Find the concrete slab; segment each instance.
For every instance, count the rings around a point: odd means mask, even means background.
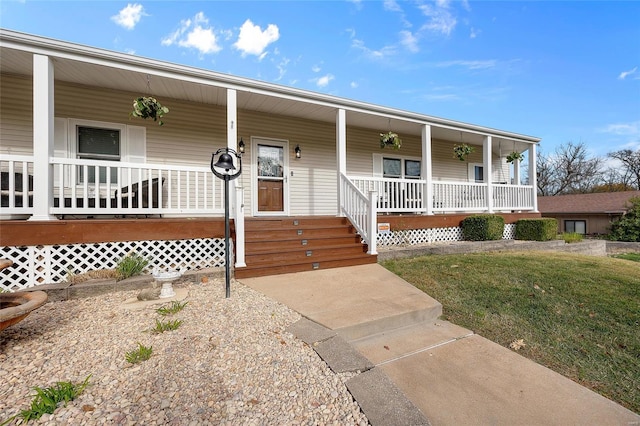
[[[430,423],[424,415],[377,367],[350,379],[345,383],[348,389],[357,401],[372,426],[408,426],[429,425]]]
[[[382,370],[434,425],[459,425],[463,424],[502,425],[640,425],[640,416],[609,400],[546,368],[478,335],[468,337],[376,367]]]
[[[246,285],[286,305],[312,320],[332,330],[349,340],[390,329],[409,325],[419,321],[434,320],[442,314],[441,304],[376,263],[358,266],[305,272],[264,277],[248,278],[240,280]]]
[[[306,318],[301,318],[300,320],[292,324],[285,330],[306,343],[312,345],[317,342],[321,342],[337,335],[335,332],[329,329]]]
[[[118,307],[125,310],[131,310],[135,311],[150,308],[155,309],[161,305],[169,302],[176,301],[183,301],[187,298],[189,294],[189,290],[186,288],[174,288],[175,296],[168,298],[157,299],[153,300],[141,301],[136,298],[128,299]]]
[[[325,341],[314,343],[313,348],[319,355],[335,373],[354,372],[363,372],[373,368],[373,364],[345,340],[338,336],[334,336]]]
[[[349,342],[360,352],[376,365],[391,362],[396,359],[432,349],[438,346],[472,335],[471,331],[446,321],[436,320],[437,321],[424,322],[387,332],[380,333]]]

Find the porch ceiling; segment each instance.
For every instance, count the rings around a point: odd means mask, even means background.
[[[55,65],[54,75],[56,80],[76,84],[139,93],[147,93],[147,75],[154,96],[222,106],[226,105],[226,91],[228,87],[236,87],[238,108],[242,109],[335,123],[337,108],[345,108],[347,112],[347,125],[384,131],[390,129],[402,135],[420,136],[423,123],[432,124],[432,137],[440,140],[461,141],[472,144],[481,144],[485,134],[494,134],[494,152],[498,153],[498,136],[504,136],[503,140],[508,143],[510,152],[515,142],[517,150],[524,151],[536,138],[450,121],[394,109],[375,106],[346,99],[335,99],[349,105],[338,105],[328,96],[265,83],[264,89],[259,82],[254,82],[205,70],[197,70],[163,62],[160,66],[152,66],[156,63],[148,59],[135,57],[105,51],[93,52],[95,56],[85,58],[86,52],[75,53],[15,49],[2,44],[0,48],[0,72],[25,76],[33,76],[33,53],[49,54]]]

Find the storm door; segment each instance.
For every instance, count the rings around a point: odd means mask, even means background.
[[[257,198],[256,203],[258,215],[266,215],[270,214],[281,215],[287,213],[288,179],[287,181],[288,167],[288,158],[287,143],[282,141],[258,140],[255,145],[256,161],[256,192]]]

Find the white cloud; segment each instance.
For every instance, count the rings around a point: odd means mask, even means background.
[[[193,19],[182,20],[178,29],[161,41],[162,45],[169,46],[175,44],[182,47],[190,48],[194,48],[202,54],[217,53],[223,48],[218,44],[216,36],[213,29],[209,24],[208,20],[203,12],[198,12]]]
[[[393,11],[398,12],[402,12],[402,10],[398,3],[394,0],[384,0],[383,6],[385,10]]]
[[[270,44],[278,40],[279,38],[279,30],[277,26],[273,24],[269,24],[263,32],[259,26],[253,24],[251,20],[247,19],[241,27],[238,39],[234,45],[234,47],[241,51],[243,57],[249,54],[258,56],[261,60],[266,54],[265,49]]]
[[[366,47],[363,41],[358,39],[353,38],[352,41],[351,47],[355,48],[363,52],[368,59],[381,60],[396,53],[396,49],[392,46],[386,46],[379,50],[369,49],[371,48]]]
[[[118,14],[111,17],[111,20],[115,22],[118,25],[129,30],[132,30],[140,20],[142,16],[146,16],[143,6],[140,4],[127,4],[127,6],[120,10]]]
[[[357,82],[353,81],[350,83],[350,87],[353,89],[358,88],[359,86]]]
[[[625,136],[629,135],[634,136],[640,136],[640,121],[635,121],[637,122],[623,123],[609,124],[604,128],[600,129],[601,132],[608,133],[616,135]]]
[[[291,62],[288,58],[283,58],[276,66],[279,72],[279,74],[275,81],[279,81],[283,78],[286,73],[287,69],[287,65]]]
[[[476,29],[472,27],[470,31],[470,36],[468,37],[472,38],[472,39],[477,37],[481,32],[481,31]]]
[[[427,4],[419,5],[419,8],[428,19],[426,23],[421,28],[428,31],[448,35],[453,31],[457,23],[457,20],[451,12],[449,8],[449,0],[437,0],[435,5],[429,5]]]
[[[315,82],[318,87],[322,88],[327,86],[335,77],[331,74],[327,74],[323,76],[312,80],[313,81]]]
[[[623,80],[630,76],[632,76],[637,73],[638,67],[634,67],[634,68],[628,71],[624,71],[619,74],[618,79]],[[640,78],[640,77],[636,77],[633,79],[637,79]]]
[[[494,60],[456,60],[452,61],[447,61],[436,64],[437,67],[444,67],[459,66],[467,68],[471,70],[487,69],[496,67],[498,61]]]
[[[400,32],[401,44],[405,47],[412,52],[418,52],[419,50],[417,37],[409,31],[404,30]]]
[[[321,69],[319,65],[313,65],[311,69],[314,73],[317,73],[321,71]]]

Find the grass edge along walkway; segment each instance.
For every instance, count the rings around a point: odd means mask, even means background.
[[[640,305],[640,263],[619,259],[547,252],[510,252],[506,253],[481,253],[458,255],[433,255],[385,261],[381,264],[443,304],[443,318],[513,350],[589,388],[640,414]]]

